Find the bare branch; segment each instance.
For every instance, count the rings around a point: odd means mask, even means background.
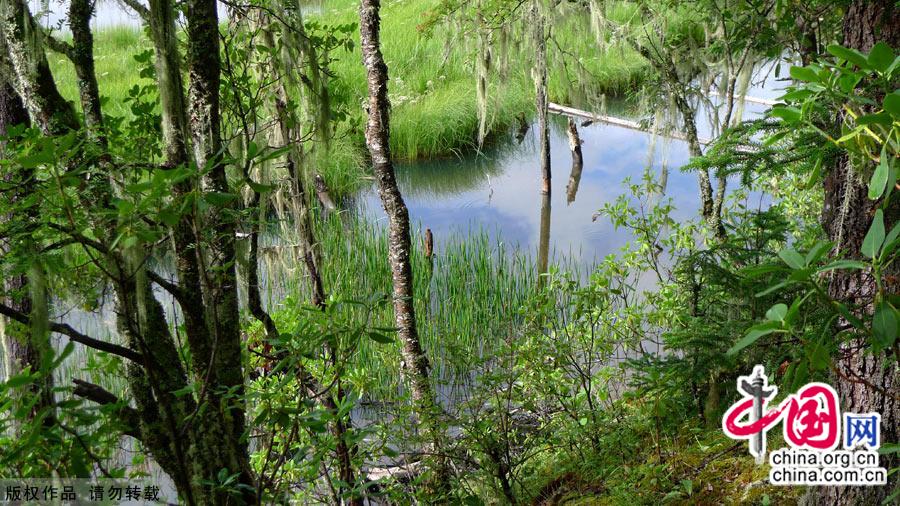
[[[144,22],[149,22],[150,12],[148,8],[142,4],[137,0],[120,0],[120,2],[132,10],[141,17]]]
[[[75,378],[71,379],[75,386],[73,390],[73,394],[101,405],[117,404],[121,402],[117,396],[98,385]],[[140,417],[138,411],[127,405],[122,405],[117,412],[119,419],[125,427],[125,434],[129,435],[140,440]]]
[[[70,340],[92,348],[126,358],[137,363],[142,363],[143,356],[139,353],[129,348],[90,337],[78,331],[69,325],[55,322],[49,322],[49,329],[54,332],[68,336]],[[0,303],[0,314],[25,325],[30,325],[31,321],[29,316],[12,308]]]

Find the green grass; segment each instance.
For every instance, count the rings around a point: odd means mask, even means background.
[[[389,68],[392,109],[391,147],[397,160],[442,157],[475,150],[478,129],[475,72],[476,42],[439,23],[427,34],[419,29],[424,14],[438,5],[438,0],[391,0],[382,4],[382,47]],[[549,94],[553,101],[589,107],[600,94],[623,95],[640,84],[648,70],[646,62],[630,49],[614,43],[601,50],[591,29],[587,10],[582,7],[561,7],[552,23],[554,38],[549,45]],[[366,96],[365,71],[361,63],[356,32],[353,32],[354,48],[351,52],[336,50],[332,53],[330,91],[334,100],[345,105],[350,117],[340,128],[330,150],[319,158],[318,166],[337,193],[349,193],[360,184],[365,157],[363,138],[365,115],[362,105]],[[500,48],[493,48],[494,63],[488,87],[488,135],[504,132],[522,114],[530,115],[533,110],[533,86],[530,75],[531,53],[526,35],[513,31],[504,76],[499,72]],[[108,98],[104,112],[115,115],[128,115],[127,90],[138,82],[138,66],[132,56],[152,46],[140,28],[110,27],[95,32],[95,55],[101,95]],[[357,2],[350,0],[333,0],[323,3],[321,10],[306,17],[322,25],[356,23],[358,19]],[[50,53],[49,58],[56,80],[64,96],[77,103],[78,91],[73,67],[61,55]],[[635,21],[634,6],[614,2],[607,7],[606,17],[621,24]],[[444,60],[448,40],[451,50]]]
[[[124,100],[128,95],[128,90],[139,82],[139,68],[133,56],[152,47],[150,42],[139,28],[124,26],[104,28],[96,32],[94,44],[95,67],[101,96],[107,98],[104,104],[104,113],[119,116],[130,114],[129,106]],[[78,88],[74,68],[65,56],[48,51],[48,58],[55,81],[64,97],[78,104]]]
[[[519,322],[518,311],[527,296],[536,291],[537,277],[535,263],[531,257],[515,248],[509,249],[498,243],[485,230],[445,238],[430,264],[423,254],[423,231],[417,228],[413,233],[411,258],[413,264],[415,299],[419,332],[423,345],[431,360],[436,377],[449,381],[468,370],[476,357],[489,356],[497,343],[516,334]],[[326,292],[343,301],[365,301],[391,292],[387,232],[384,224],[346,213],[342,215],[335,214],[317,222],[316,232],[323,259],[323,279]],[[366,380],[357,386],[360,390],[390,398],[399,383],[399,343],[385,344],[364,340],[354,356],[354,367]],[[309,302],[309,290],[300,264],[291,259],[289,248],[277,247],[273,256],[263,256],[269,279],[285,280],[268,293],[270,307],[283,307],[275,316],[285,328],[290,328],[304,314],[282,305],[284,294],[291,294],[301,304]],[[371,318],[370,324],[379,327],[394,327],[393,307],[384,302],[368,310],[361,306],[345,305],[352,321]],[[293,244],[292,240],[283,235],[275,244]],[[252,333],[261,331],[256,324]]]
[[[423,14],[438,6],[438,0],[395,0],[382,3],[382,50],[389,68],[392,109],[391,147],[396,158],[405,159],[447,156],[459,151],[475,149],[478,128],[475,73],[476,43],[439,24],[427,33],[419,30]],[[590,27],[590,20],[583,7],[560,11],[553,23],[554,40],[548,49],[552,59],[548,67],[550,100],[559,102],[583,104],[602,93],[623,94],[641,82],[648,70],[647,63],[631,49],[613,43],[605,51],[599,48]],[[530,114],[533,110],[533,86],[530,75],[533,51],[528,47],[526,34],[512,33],[506,75],[501,77],[498,70],[499,48],[493,48],[494,67],[488,87],[489,131],[495,133],[506,129],[520,113]],[[365,100],[365,74],[357,47],[351,55],[337,55],[334,64],[336,95],[341,96],[353,107]],[[335,0],[327,3],[320,18],[323,23],[347,23],[356,21],[358,4],[351,0]],[[632,6],[616,3],[608,9],[607,16],[616,23],[633,21],[635,12]],[[363,110],[351,108],[356,114],[351,121],[360,125],[363,119]],[[447,39],[452,41],[452,51],[444,62],[445,46]]]

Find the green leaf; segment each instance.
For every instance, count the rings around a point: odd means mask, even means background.
[[[877,305],[873,318],[873,334],[879,345],[883,348],[890,347],[896,339],[897,335],[897,310],[886,302],[882,301]]]
[[[900,452],[900,443],[883,443],[878,450],[879,455],[886,455]]]
[[[823,370],[828,368],[831,362],[829,350],[822,341],[814,343],[814,347],[808,355],[810,366],[815,370]]]
[[[856,123],[859,125],[864,125],[879,124],[889,128],[892,123],[892,119],[890,114],[883,112],[879,113],[869,114],[861,116],[856,119]]]
[[[896,117],[900,117],[900,94],[896,91],[892,93],[885,96],[883,104],[884,110],[891,114],[892,116]]]
[[[771,307],[766,313],[766,318],[771,321],[780,322],[784,320],[788,310],[787,304],[780,303]]]
[[[780,329],[780,323],[769,321],[750,328],[747,334],[725,353],[729,356],[733,356],[738,352],[756,342],[759,338],[772,333]]]
[[[208,192],[203,194],[203,199],[211,205],[219,207],[224,206],[238,198],[238,196],[234,194],[230,193],[216,192]]]
[[[374,341],[383,344],[389,344],[395,341],[392,337],[383,333],[377,332],[368,332],[368,337]]]
[[[848,94],[855,89],[863,77],[861,73],[849,72],[849,73],[842,75],[839,80],[839,86],[841,91]]]
[[[842,60],[852,63],[862,68],[868,68],[868,63],[867,58],[857,50],[843,47],[837,44],[833,44],[826,47],[827,51],[831,54]]]
[[[275,187],[274,185],[266,185],[257,183],[250,179],[247,179],[247,183],[250,188],[256,193],[261,193],[259,194],[268,193],[274,191]]]
[[[819,77],[817,73],[812,68],[806,67],[796,66],[792,66],[789,71],[791,77],[796,80],[800,81],[813,82],[819,81]]]
[[[801,119],[802,115],[801,111],[798,108],[789,106],[774,106],[770,112],[770,116],[781,118],[785,123],[796,123]]]
[[[804,186],[805,189],[810,189],[814,187],[814,185],[818,183],[821,173],[824,158],[821,153],[817,158],[812,171],[809,177]]]
[[[792,90],[782,95],[779,99],[780,101],[789,102],[797,102],[802,101],[810,97],[814,94],[812,91],[805,89],[795,89],[797,90]]]
[[[20,388],[21,387],[31,383],[34,381],[34,376],[31,374],[26,372],[11,377],[4,383],[4,387],[10,389]]]
[[[766,289],[755,294],[756,297],[763,297],[769,294],[777,291],[786,286],[790,285],[793,281],[785,281],[769,287]]]
[[[867,257],[871,259],[875,258],[879,251],[885,237],[885,228],[882,209],[877,209],[871,225],[862,243],[861,252]]]
[[[894,63],[895,56],[890,46],[884,42],[877,42],[870,52],[867,61],[871,67],[883,73]]]
[[[836,260],[817,270],[817,272],[825,272],[833,270],[844,269],[863,269],[867,267],[866,263],[860,261],[850,260]]]
[[[890,173],[888,159],[888,155],[886,151],[887,144],[885,144],[881,151],[880,161],[875,170],[869,183],[868,194],[869,199],[876,200],[882,196],[887,185],[889,173]]]
[[[21,158],[18,161],[21,166],[28,169],[36,168],[42,165],[49,164],[57,160],[56,154],[51,150],[45,149]]]
[[[833,243],[826,241],[820,241],[808,252],[803,263],[808,266],[817,262],[821,259],[823,255],[830,251],[833,246]]]
[[[779,257],[790,267],[793,269],[801,269],[805,267],[804,258],[795,250],[791,248],[785,248],[778,253]]]
[[[882,256],[890,253],[895,245],[895,243],[900,235],[900,223],[896,223],[891,230],[887,235],[884,242],[882,250]]]

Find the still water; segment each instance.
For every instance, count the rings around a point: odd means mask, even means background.
[[[618,251],[632,236],[627,230],[616,230],[605,216],[595,217],[598,210],[628,191],[624,182],[628,179],[637,183],[648,169],[657,181],[665,179],[665,197],[670,198],[675,209],[672,218],[680,221],[696,218],[699,207],[697,174],[679,170],[689,159],[687,144],[679,140],[598,122],[583,126],[577,121],[583,152],[583,168],[575,191],[573,186],[572,159],[563,117],[551,115],[551,145],[552,187],[549,210],[549,245],[552,257],[565,259],[572,265],[588,268],[607,255]],[[536,253],[540,244],[543,203],[540,191],[541,180],[538,136],[533,124],[522,140],[506,139],[479,153],[450,158],[396,164],[398,184],[410,211],[411,220],[422,229],[431,228],[438,246],[449,237],[465,235],[474,229],[483,229],[497,241]],[[361,193],[358,206],[370,219],[386,221],[376,189],[372,186]],[[767,106],[747,102],[742,116],[746,119],[759,116]],[[709,138],[714,131],[709,120],[701,120],[698,125],[700,138]],[[615,115],[636,121],[647,118],[628,115],[627,108],[619,108]],[[750,90],[765,97],[767,89]]]

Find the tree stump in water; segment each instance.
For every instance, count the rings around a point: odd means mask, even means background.
[[[573,118],[569,117],[568,122],[567,134],[572,155],[572,168],[567,188],[567,203],[571,204],[575,199],[580,182],[583,166],[582,142],[579,135],[576,124]]]
[[[328,188],[322,176],[317,173],[314,177],[314,184],[316,193],[319,201],[325,210],[329,212],[336,210],[336,206],[330,196]]]
[[[424,245],[424,253],[427,260],[431,261],[433,256],[433,236],[432,232],[430,228],[426,228],[425,232]]]

